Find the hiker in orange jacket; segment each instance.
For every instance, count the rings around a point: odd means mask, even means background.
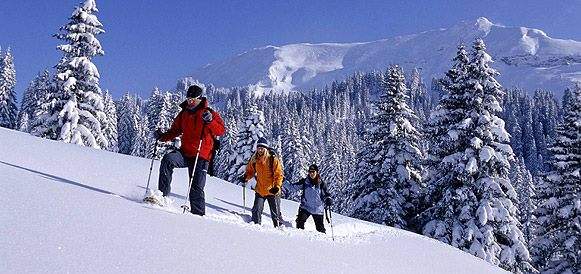
[[[279,158],[271,151],[265,138],[261,137],[257,142],[257,148],[247,165],[245,174],[241,178],[242,183],[245,185],[247,181],[255,177],[257,183],[255,189],[255,198],[252,210],[252,221],[257,224],[261,224],[261,217],[264,206],[264,200],[268,201],[272,220],[275,228],[279,225],[279,218],[280,210],[278,209],[279,205],[276,200],[277,195],[280,196],[284,176],[281,162]]]

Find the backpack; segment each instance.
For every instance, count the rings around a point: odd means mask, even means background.
[[[220,149],[221,145],[219,137],[213,136],[213,142],[212,155],[208,168],[208,175],[213,176],[215,176],[214,163],[215,159],[217,154]]]
[[[274,174],[274,173],[273,165],[275,157],[279,157],[278,156],[274,150],[270,148],[268,148],[269,154],[270,154],[269,161],[269,169],[270,169],[272,174]],[[256,159],[254,159],[253,163],[252,161],[253,167],[256,173]],[[280,158],[279,161],[280,163]]]

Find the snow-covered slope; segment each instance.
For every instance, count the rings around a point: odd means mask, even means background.
[[[317,233],[310,219],[306,231],[287,228],[281,230],[273,228],[265,214],[263,226],[247,224],[248,212],[242,205],[242,188],[215,178],[208,178],[206,189],[207,216],[202,217],[162,210],[137,202],[142,198],[149,168],[149,160],[117,154],[36,138],[26,134],[0,128],[0,184],[2,188],[0,218],[0,273],[88,273],[260,273],[265,272],[286,273],[499,273],[503,271],[479,259],[437,241],[411,233],[333,214],[335,241],[331,241],[330,228],[327,235]],[[178,203],[182,202],[186,187],[185,170],[174,173],[173,194]],[[282,210],[286,220],[292,220],[297,210],[297,203],[283,200]],[[155,162],[152,185],[156,185],[159,162]],[[253,197],[249,190],[246,197]]]
[[[506,87],[517,86],[533,91],[539,88],[547,88],[559,93],[573,81],[581,82],[581,42],[570,40],[555,39],[548,36],[541,30],[523,27],[508,27],[493,23],[482,17],[472,22],[463,22],[446,29],[433,30],[416,34],[363,43],[339,44],[291,44],[278,47],[270,46],[254,49],[223,61],[207,65],[194,71],[191,76],[202,81],[223,87],[255,85],[267,90],[284,91],[292,89],[304,90],[321,87],[333,80],[342,80],[347,76],[358,71],[384,70],[389,64],[398,64],[408,71],[415,67],[421,68],[423,76],[429,82],[430,77],[441,77],[450,66],[451,60],[459,43],[463,42],[470,46],[475,37],[483,37],[491,54],[495,60],[495,67],[501,72],[500,81]]]

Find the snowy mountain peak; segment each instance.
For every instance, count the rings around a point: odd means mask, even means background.
[[[334,80],[341,80],[358,71],[385,70],[389,64],[398,64],[408,73],[415,68],[421,68],[425,83],[434,77],[441,77],[449,67],[459,42],[470,46],[475,38],[483,38],[488,49],[495,61],[494,66],[501,74],[499,81],[506,87],[520,87],[532,92],[537,89],[548,89],[560,93],[573,82],[581,82],[581,42],[576,41],[551,38],[541,30],[525,27],[514,27],[497,24],[484,17],[473,20],[461,22],[448,28],[427,31],[416,34],[393,37],[369,42],[353,43],[325,43],[317,44],[305,43],[276,46],[271,45],[254,49],[216,63],[196,69],[191,76],[196,79],[222,87],[242,86],[253,85],[257,90],[266,91],[285,92],[291,90],[308,90],[314,88],[320,88]]]
[[[489,33],[491,28],[494,24],[485,17],[479,17],[476,21],[476,26],[477,26],[479,30],[483,31],[487,34]]]

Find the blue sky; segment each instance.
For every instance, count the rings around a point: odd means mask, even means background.
[[[163,89],[172,89],[178,79],[197,67],[256,47],[303,42],[363,42],[451,26],[463,20],[473,20],[480,16],[488,17],[492,22],[515,26],[524,26],[542,29],[551,37],[577,40],[581,42],[581,0],[537,1],[509,1],[505,0],[489,1],[441,1],[437,0],[411,1],[314,1],[291,0],[287,1],[230,1],[112,0],[96,0],[100,11],[97,15],[107,32],[98,37],[107,55],[93,59],[101,74],[101,88],[110,90],[116,98],[126,91],[147,96],[155,85]],[[50,68],[58,62],[60,54],[55,48],[60,42],[51,36],[67,21],[74,7],[81,0],[0,0],[0,45],[3,50],[10,46],[14,55],[17,74],[17,91],[19,101],[23,91],[36,74],[46,68]]]

